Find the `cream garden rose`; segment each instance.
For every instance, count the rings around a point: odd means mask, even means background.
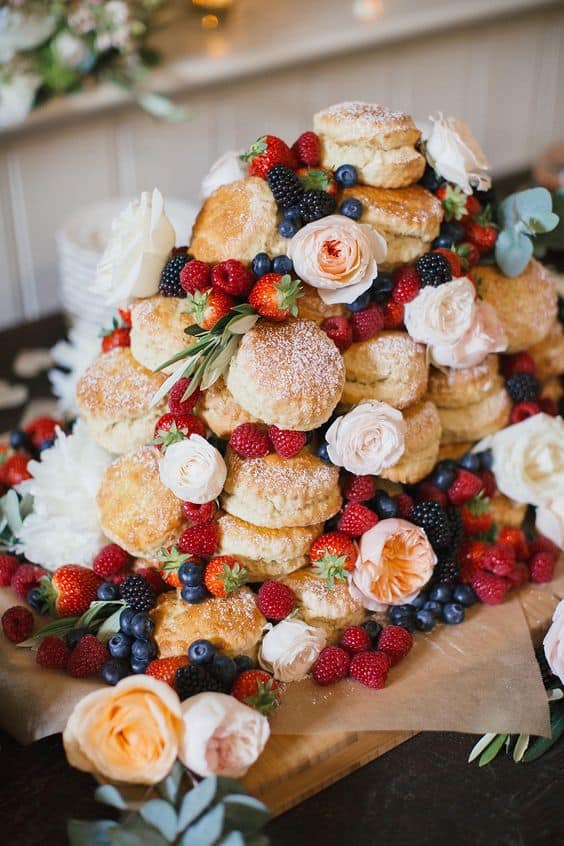
[[[402,457],[405,447],[406,424],[401,412],[385,403],[373,399],[362,402],[347,414],[336,419],[326,432],[327,448],[330,460],[337,466],[343,467],[350,472],[361,475],[368,474],[378,475],[382,469],[394,465]]]
[[[318,289],[320,298],[327,304],[342,303],[351,303],[369,288],[378,272],[378,265],[386,258],[387,246],[385,239],[367,224],[360,224],[342,215],[331,215],[305,225],[289,242],[288,253],[294,264],[296,274],[307,283]]]
[[[434,346],[451,346],[460,341],[473,325],[476,315],[475,290],[471,281],[465,277],[460,277],[437,287],[429,286],[424,287],[415,298],[405,306],[405,325],[410,336],[415,340],[428,345],[432,356]]]
[[[263,638],[260,649],[258,659],[261,667],[274,675],[276,679],[285,682],[297,681],[305,677],[326,644],[326,636],[323,630],[309,625],[301,620],[292,618],[283,620],[269,630]]]
[[[558,605],[554,613],[552,623],[544,639],[543,644],[546,658],[552,672],[564,683],[564,599]]]
[[[545,503],[541,506],[537,507],[535,524],[537,531],[547,537],[560,548],[564,550],[564,496],[557,500]]]
[[[218,693],[201,693],[186,700],[181,704],[184,727],[184,732],[179,751],[179,757],[186,767],[202,777],[217,775],[238,778],[244,775],[248,769],[258,758],[264,748],[270,733],[269,723],[265,716],[229,695]]]
[[[481,148],[466,123],[453,117],[444,118],[441,113],[436,117],[430,118],[433,123],[432,131],[426,142],[426,157],[433,169],[447,180],[457,185],[467,194],[471,194],[473,189],[487,190],[491,187],[490,166]]]
[[[160,482],[181,500],[199,504],[211,501],[221,494],[227,475],[227,469],[221,453],[201,435],[193,434],[188,438],[175,443],[167,448],[159,463]]]
[[[70,716],[63,734],[64,748],[70,765],[90,773],[100,780],[150,785],[158,783],[168,775],[176,759],[183,730],[182,716],[179,698],[168,685],[149,676],[140,674],[123,679],[114,687],[97,690],[80,700]]]
[[[432,362],[437,365],[450,367],[456,369],[471,367],[480,364],[489,354],[504,351],[507,347],[507,339],[503,325],[493,307],[488,303],[477,300],[474,320],[468,330],[459,340],[452,344],[435,344],[430,348]]]

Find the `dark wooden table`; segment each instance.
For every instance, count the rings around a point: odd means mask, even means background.
[[[411,740],[275,820],[269,827],[272,846],[304,846],[314,843],[324,846],[340,846],[344,843],[360,846],[443,846],[557,846],[564,843],[564,742],[557,746],[537,763],[519,766],[504,756],[482,770],[465,762],[475,739],[468,735],[424,733]],[[101,807],[92,800],[94,783],[90,777],[67,767],[59,735],[23,748],[0,731],[0,843],[9,846],[65,846],[65,822],[68,816],[93,819],[103,814]],[[0,334],[0,378],[15,379],[10,368],[18,349],[51,346],[64,332],[63,320],[58,316]],[[45,375],[29,381],[31,397],[44,397],[49,393]],[[0,413],[0,433],[17,424],[22,409]],[[445,705],[448,709],[448,693],[445,689]]]

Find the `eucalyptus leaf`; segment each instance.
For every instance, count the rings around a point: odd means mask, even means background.
[[[233,778],[223,776],[218,778],[217,782],[216,797],[216,801],[220,801],[229,796],[235,796],[248,795],[248,791],[244,787],[239,781]]]
[[[233,336],[228,342],[223,350],[219,351],[216,356],[210,359],[207,363],[202,375],[201,384],[202,390],[205,390],[215,383],[220,376],[224,373],[231,359],[237,350],[239,339],[237,336]]]
[[[521,220],[525,221],[542,213],[552,211],[552,200],[550,192],[545,187],[536,187],[517,192],[513,195],[515,212]]]
[[[516,203],[517,194],[511,194],[504,199],[498,206],[497,214],[500,225],[504,228],[512,228],[519,220],[519,216]]]
[[[472,763],[489,745],[496,736],[496,733],[487,733],[480,738],[480,739],[473,747],[468,758],[468,763]]]
[[[216,794],[218,783],[217,777],[213,776],[203,780],[196,786],[186,793],[183,799],[178,816],[178,833],[182,832],[185,828],[197,819],[212,803]]]
[[[487,766],[497,755],[503,746],[508,736],[507,734],[498,734],[497,736],[482,754],[479,760],[479,767]]]
[[[180,840],[180,846],[214,846],[220,838],[222,834],[225,810],[222,804],[216,806],[186,830]]]
[[[110,832],[118,827],[118,823],[114,821],[106,820],[97,821],[93,822],[76,820],[70,819],[67,825],[67,832],[70,846],[111,846],[112,842],[109,836]]]
[[[225,838],[221,840],[219,846],[246,846],[246,841],[242,834],[238,831],[232,831]]]
[[[228,796],[224,799],[225,813],[225,824],[226,828],[243,832],[245,834],[253,834],[261,830],[271,820],[271,814],[268,808],[261,802],[255,798],[247,795],[237,795],[233,796]]]
[[[80,617],[67,617],[54,620],[33,634],[33,636],[17,645],[20,648],[35,648],[43,638],[49,635],[61,637],[73,629],[79,623]]]
[[[558,226],[559,220],[559,216],[551,212],[548,211],[539,213],[529,219],[527,229],[534,235],[552,231]]]
[[[97,635],[98,639],[105,644],[110,638],[114,634],[119,631],[120,625],[120,617],[123,609],[121,606],[104,621],[98,630]]]
[[[525,235],[514,230],[502,230],[499,235],[496,243],[495,254],[496,260],[503,273],[510,277],[517,276],[523,272],[532,257],[533,251],[533,246],[531,240]]]
[[[171,122],[184,122],[190,119],[192,113],[189,109],[175,104],[168,98],[160,94],[159,93],[141,93],[136,95],[136,99],[139,105],[147,112],[153,116],[159,118],[163,118]]]
[[[152,407],[159,403],[168,393],[177,382],[185,375],[186,365],[182,364],[166,379],[151,399],[150,406]],[[172,361],[165,362],[156,369],[158,371],[172,363]]]
[[[232,321],[229,326],[229,331],[234,334],[244,334],[250,330],[255,325],[259,318],[259,314],[251,314],[247,315],[244,315],[239,318]]]
[[[4,495],[0,501],[0,506],[9,527],[13,534],[17,537],[22,525],[22,518],[20,510],[20,501],[15,490],[11,489]]]
[[[526,734],[520,734],[518,737],[513,750],[513,760],[518,763],[522,760],[525,753],[530,743],[530,735]]]
[[[529,748],[522,759],[524,763],[529,763],[537,760],[551,748],[564,733],[564,708],[561,701],[557,705],[552,707],[551,722],[551,735],[549,738],[539,737]]]
[[[167,841],[173,842],[176,836],[177,830],[177,815],[175,809],[169,803],[162,799],[154,799],[147,802],[140,808],[139,813],[142,818],[160,832]]]
[[[167,846],[168,841],[156,830],[147,826],[140,816],[136,814],[116,829],[111,834],[113,846]]]
[[[178,760],[177,760],[168,776],[161,782],[159,784],[157,789],[160,795],[169,802],[176,803],[178,796],[179,790],[184,774],[184,769]]]
[[[126,810],[128,806],[126,802],[121,795],[118,789],[114,785],[106,784],[97,788],[95,792],[95,799],[99,802],[110,806],[120,810]]]

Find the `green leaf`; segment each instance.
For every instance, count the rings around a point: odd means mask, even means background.
[[[232,321],[229,326],[229,331],[234,334],[244,334],[250,330],[255,325],[259,318],[259,314],[247,314],[249,315],[244,315]]]
[[[157,786],[159,794],[167,801],[171,803],[176,803],[178,796],[180,786],[185,772],[183,767],[178,760],[177,760],[168,776]]]
[[[495,252],[495,257],[498,264],[505,275],[512,277],[517,276],[524,271],[533,254],[533,246],[531,240],[524,234],[514,229],[512,230],[503,230],[499,235],[496,243]]]
[[[80,620],[80,617],[67,617],[54,620],[36,632],[33,636],[17,645],[20,648],[32,648],[38,645],[43,638],[49,635],[61,637],[76,627]]]
[[[212,803],[216,794],[218,783],[217,777],[213,776],[202,781],[188,792],[184,797],[181,805],[178,817],[178,832],[182,831],[202,814]]]
[[[248,795],[248,793],[242,784],[237,779],[222,776],[217,779],[216,801],[222,801],[225,797],[233,795],[239,796],[244,795]]]
[[[223,350],[218,351],[216,355],[207,362],[202,374],[201,385],[202,390],[205,390],[215,383],[220,376],[224,373],[239,344],[239,337],[233,336],[227,343]]]
[[[538,234],[553,231],[558,225],[560,217],[552,212],[541,212],[530,218],[527,225],[528,231],[533,234]]]
[[[491,742],[496,736],[496,733],[487,733],[482,736],[472,749],[468,758],[468,763],[472,763],[483,751]]]
[[[112,841],[109,836],[110,832],[118,827],[118,822],[107,820],[103,820],[92,822],[72,819],[68,821],[67,830],[70,846],[112,846]]]
[[[186,369],[186,365],[181,365],[170,375],[166,379],[154,395],[151,400],[150,406],[152,407],[159,403],[169,392],[180,379],[185,375]],[[170,360],[165,362],[156,369],[157,372],[168,366],[174,361]],[[174,360],[178,360],[176,356]]]
[[[520,734],[518,737],[513,750],[513,760],[518,763],[522,760],[525,753],[530,743],[530,735],[526,734]]]
[[[107,784],[97,788],[95,792],[95,799],[99,802],[110,806],[120,810],[126,810],[128,806],[117,788],[113,785]]]
[[[147,822],[160,832],[167,841],[173,842],[176,836],[177,830],[177,815],[175,809],[169,803],[162,799],[153,799],[144,804],[139,811],[141,817]]]
[[[503,746],[508,736],[507,734],[498,734],[494,740],[482,754],[479,760],[479,767],[487,766],[497,755]]]
[[[536,187],[517,192],[513,195],[515,212],[521,220],[525,221],[542,213],[552,211],[552,200],[550,192],[545,187]]]
[[[120,625],[119,621],[123,608],[120,607],[104,621],[98,630],[97,635],[98,638],[101,642],[106,643],[112,635],[119,631]]]
[[[20,531],[22,524],[22,517],[20,511],[20,501],[15,490],[11,489],[4,495],[0,501],[0,506],[8,526],[14,535],[17,537]]]
[[[238,831],[233,831],[228,834],[226,838],[222,839],[219,846],[246,846],[246,841],[242,834]]]
[[[233,830],[241,831],[245,834],[253,834],[261,830],[271,820],[271,814],[267,806],[252,796],[244,795],[237,795],[233,796],[228,796],[224,799],[225,813],[225,822],[226,826]]]
[[[522,759],[525,764],[537,760],[551,748],[559,739],[564,733],[564,709],[562,699],[557,706],[552,706],[551,723],[551,735],[549,738],[539,737],[530,747]]]
[[[193,825],[186,829],[180,840],[180,846],[214,846],[218,841],[222,834],[225,810],[222,804],[215,807],[208,813],[203,816]]]
[[[88,628],[97,628],[99,624],[112,615],[119,607],[120,611],[125,604],[122,600],[114,600],[110,601],[96,601],[92,602],[89,608],[78,620],[78,626]]]
[[[187,108],[175,104],[168,98],[157,93],[144,93],[136,95],[136,100],[141,107],[152,116],[172,122],[185,122],[191,118],[192,112]]]

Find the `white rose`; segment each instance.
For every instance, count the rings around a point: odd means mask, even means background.
[[[97,278],[92,290],[101,295],[108,305],[121,305],[136,297],[147,297],[157,293],[161,272],[175,243],[175,230],[165,213],[163,197],[155,188],[152,193],[143,192],[140,199],[133,202],[113,221],[110,238],[97,269]]]
[[[564,683],[564,599],[558,605],[555,610],[552,623],[544,639],[543,644],[546,658],[552,672]]]
[[[245,177],[247,173],[247,166],[241,161],[239,152],[229,151],[222,155],[214,162],[206,176],[203,178],[200,191],[202,199],[207,199],[216,189],[224,185],[228,185]]]
[[[36,93],[41,84],[41,78],[36,74],[29,72],[15,72],[3,81],[0,81],[0,128],[12,126],[22,122],[27,116],[32,108]]]
[[[52,48],[60,64],[64,67],[74,69],[78,68],[85,58],[88,52],[88,49],[84,41],[80,38],[67,31],[62,31],[54,40],[52,44]]]
[[[326,432],[327,450],[332,463],[358,475],[372,474],[378,476],[382,469],[393,466],[402,457],[405,447],[406,424],[400,411],[383,402],[372,400],[368,400],[361,403],[349,413],[336,419]]]
[[[407,331],[414,340],[429,345],[453,345],[463,337],[471,327],[475,319],[476,310],[475,301],[475,290],[471,281],[465,277],[460,277],[437,287],[427,286],[422,289],[414,300],[406,304],[404,320]]]
[[[309,625],[300,619],[284,619],[267,632],[262,641],[258,658],[261,667],[273,674],[275,678],[283,682],[293,682],[304,678],[326,644],[326,636],[323,630]]]
[[[548,538],[559,547],[564,550],[564,497],[556,501],[537,507],[535,524],[537,531]]]
[[[5,6],[0,9],[0,65],[4,65],[11,60],[18,51],[31,49],[45,42],[53,32],[56,26],[56,17],[50,14],[39,12],[28,13]]]
[[[493,469],[499,491],[518,502],[542,506],[561,502],[564,498],[564,422],[561,417],[556,418],[543,413],[539,413],[519,423],[508,427],[486,438],[476,445],[473,451],[478,452],[491,448],[493,457]]]
[[[504,351],[507,347],[507,339],[503,325],[494,308],[488,303],[479,300],[476,304],[475,319],[466,333],[452,345],[433,345],[430,349],[432,362],[437,365],[450,367],[455,369],[468,368],[479,364],[491,353]]]
[[[453,117],[445,118],[439,113],[438,117],[431,117],[433,127],[430,135],[426,142],[426,156],[429,163],[444,179],[457,185],[467,194],[471,194],[473,189],[488,190],[491,186],[491,178],[488,173],[490,166],[483,152],[466,123]]]
[[[331,215],[305,225],[291,240],[288,252],[293,261],[296,274],[303,280],[319,290],[319,295],[326,304],[351,303],[369,288],[378,272],[378,264],[385,260],[388,246],[384,238],[367,224],[360,224],[343,215]]]
[[[167,448],[159,463],[160,478],[163,485],[170,490],[181,500],[199,504],[212,501],[221,494],[227,475],[227,469],[221,453],[201,435],[193,434],[188,438],[175,443]]]
[[[262,752],[270,734],[269,724],[266,717],[233,697],[219,693],[202,693],[185,700],[181,706],[184,725],[184,732],[179,751],[179,758],[186,767],[202,777],[217,775],[235,778],[242,777]]]

